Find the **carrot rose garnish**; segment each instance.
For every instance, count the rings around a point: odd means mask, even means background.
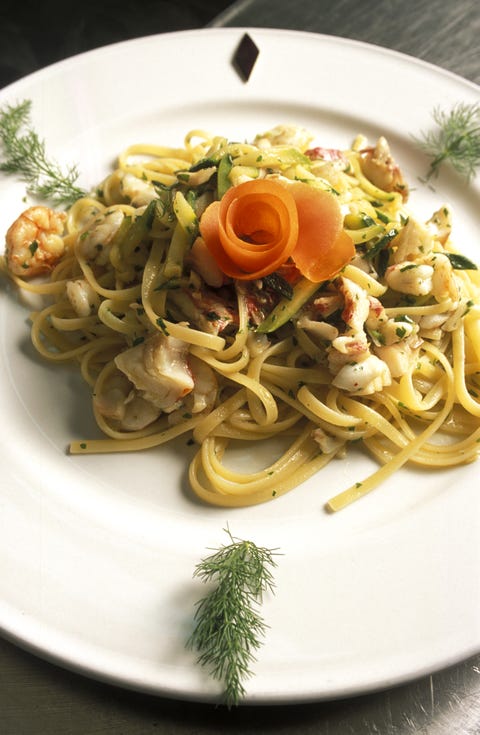
[[[262,179],[249,181],[230,188],[220,201],[212,202],[200,219],[200,232],[208,249],[224,273],[234,279],[251,280],[263,277],[273,272],[291,258],[302,275],[314,282],[326,280],[336,274],[355,255],[353,242],[343,229],[343,219],[337,198],[332,194],[300,182],[285,184],[273,179]]]

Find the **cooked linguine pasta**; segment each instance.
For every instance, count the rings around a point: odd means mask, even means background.
[[[473,461],[478,455],[480,436],[480,290],[476,266],[452,249],[450,211],[444,205],[423,224],[407,209],[408,187],[383,137],[373,147],[360,135],[348,151],[313,147],[310,133],[299,127],[279,126],[243,144],[197,131],[189,132],[181,149],[135,144],[120,154],[117,167],[90,196],[79,199],[65,214],[33,206],[7,232],[4,266],[19,287],[46,296],[46,307],[31,315],[33,344],[42,357],[55,363],[75,361],[91,390],[94,416],[105,438],[71,442],[71,453],[127,452],[154,448],[185,434],[199,446],[188,471],[192,491],[206,502],[227,507],[265,502],[294,488],[359,441],[378,462],[379,470],[327,502],[327,509],[337,511],[367,493],[406,463],[439,469]],[[228,460],[231,443],[256,443],[277,437],[287,444],[272,465],[248,474],[235,471]]]

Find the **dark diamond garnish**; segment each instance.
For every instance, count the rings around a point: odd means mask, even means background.
[[[248,33],[245,33],[242,38],[237,48],[233,57],[233,65],[244,82],[248,81],[260,51]]]

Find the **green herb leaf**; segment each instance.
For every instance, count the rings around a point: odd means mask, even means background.
[[[459,103],[448,113],[435,107],[432,115],[437,127],[422,134],[420,138],[413,137],[419,146],[432,160],[426,178],[427,182],[430,178],[437,176],[443,161],[449,161],[454,169],[469,181],[475,176],[476,170],[480,164],[480,104],[469,104]]]
[[[0,163],[0,171],[10,174],[16,174],[26,183],[28,193],[41,199],[50,201],[54,205],[70,205],[79,198],[86,195],[86,191],[74,185],[79,175],[76,166],[72,166],[65,172],[61,170],[57,163],[48,160],[44,143],[30,127],[30,120],[31,100],[26,100],[14,106],[6,105],[0,112],[0,142],[3,154],[3,159]]]
[[[211,676],[224,683],[224,696],[227,706],[237,705],[245,694],[243,681],[252,674],[250,667],[255,658],[255,652],[260,646],[267,627],[257,609],[266,590],[274,592],[274,580],[270,567],[276,567],[273,557],[277,551],[257,546],[253,542],[234,538],[226,528],[230,543],[221,547],[197,565],[193,575],[206,583],[216,583],[211,591],[197,603],[194,619],[195,628],[187,643],[187,647],[199,652],[198,663],[209,668]]]
[[[471,261],[466,257],[460,254],[454,253],[450,253],[446,252],[445,254],[450,261],[453,268],[459,270],[477,270],[478,268],[476,264]]]

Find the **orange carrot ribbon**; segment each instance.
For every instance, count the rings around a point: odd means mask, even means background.
[[[272,273],[291,258],[302,275],[315,283],[330,279],[352,258],[355,252],[353,241],[343,229],[343,219],[339,203],[335,195],[301,182],[286,184],[274,179],[261,179],[246,182],[230,188],[220,201],[213,202],[204,212],[200,221],[200,232],[208,249],[223,272],[233,278],[243,280],[254,280]]]

